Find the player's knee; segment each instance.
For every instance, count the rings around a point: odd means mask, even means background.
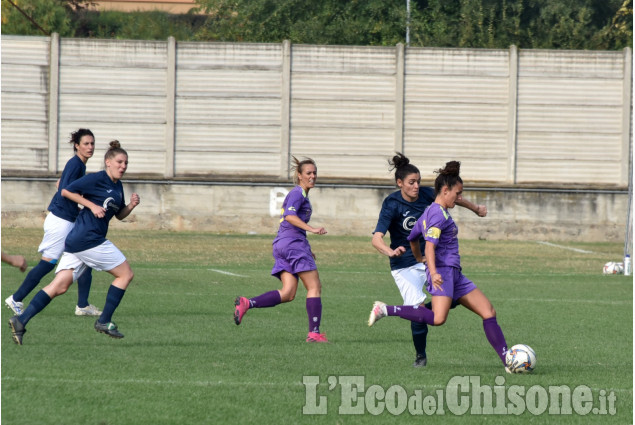
[[[447,313],[443,314],[435,313],[434,318],[434,326],[440,326],[444,324],[446,322],[447,318]]]
[[[485,320],[491,318],[496,317],[496,312],[494,308],[492,307],[491,307],[485,311],[482,318]]]
[[[446,317],[440,318],[435,317],[434,322],[434,326],[439,326],[443,325],[446,321]]]
[[[127,275],[127,279],[129,284],[133,279],[134,277],[134,272],[130,269],[128,274]]]
[[[282,302],[284,303],[293,301],[295,297],[295,292],[288,291],[284,291],[280,293],[281,301]]]

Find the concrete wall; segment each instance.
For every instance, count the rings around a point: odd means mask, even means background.
[[[467,239],[614,242],[624,242],[628,195],[625,191],[521,190],[471,189],[466,187],[464,196],[474,202],[487,205],[489,212],[487,218],[479,218],[471,212],[457,208],[452,213],[459,226],[461,237]],[[142,203],[124,223],[112,221],[111,228],[185,230],[194,230],[227,233],[245,233],[274,234],[277,229],[280,205],[286,193],[293,186],[278,186],[271,184],[205,184],[197,182],[163,183],[138,181],[124,183],[127,199],[133,191],[139,193]],[[309,193],[314,209],[312,224],[324,226],[332,235],[347,235],[370,236],[374,229],[383,198],[396,189],[388,186],[366,187],[319,185]],[[40,227],[44,220],[46,208],[55,189],[53,179],[6,179],[2,179],[2,226]]]
[[[395,151],[404,152],[425,176],[449,160],[461,160],[463,174],[482,186],[546,185],[622,189],[628,185],[631,153],[632,49],[620,51],[566,51],[502,49],[467,49],[297,45],[289,43],[220,43],[126,40],[66,39],[54,34],[50,37],[2,36],[1,176],[51,177],[59,173],[73,151],[68,144],[69,133],[81,127],[90,128],[96,136],[96,158],[100,157],[110,140],[118,138],[131,157],[128,179],[195,179],[220,182],[234,179],[265,182],[287,182],[290,155],[312,157],[319,167],[321,181],[392,184],[385,160]],[[101,162],[93,160],[86,165],[89,173],[100,168]]]

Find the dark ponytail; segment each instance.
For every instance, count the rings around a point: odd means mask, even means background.
[[[460,161],[451,161],[446,163],[445,167],[439,169],[433,172],[438,174],[435,180],[435,192],[437,195],[440,193],[443,186],[446,186],[450,189],[458,183],[463,183],[463,182],[459,174],[460,172]]]
[[[391,166],[390,171],[395,170],[395,181],[401,180],[404,181],[408,175],[415,173],[420,175],[420,172],[418,168],[412,164],[411,164],[409,159],[400,152],[396,152],[396,156],[393,156],[392,160],[388,160],[389,165]]]

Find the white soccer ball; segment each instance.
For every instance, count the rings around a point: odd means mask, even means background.
[[[507,351],[505,359],[506,366],[511,373],[530,373],[536,368],[536,355],[534,350],[526,344],[518,344],[513,346]]]
[[[624,270],[623,263],[617,262],[609,262],[604,265],[603,270],[603,274],[607,275],[622,274]]]

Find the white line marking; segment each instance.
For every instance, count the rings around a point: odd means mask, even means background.
[[[238,277],[248,277],[246,276],[237,274],[221,270],[215,269],[208,269],[208,270],[222,274]]]
[[[169,385],[192,386],[232,386],[247,387],[251,386],[270,387],[299,387],[305,385],[299,381],[283,383],[261,382],[248,381],[250,382],[226,381],[221,380],[213,381],[188,381],[166,380],[136,379],[110,380],[101,380],[69,379],[21,377],[4,376],[1,381],[36,382],[59,384],[59,383],[80,385],[84,384],[93,385],[118,385],[125,384],[148,385],[155,385],[164,386]],[[442,383],[437,385],[433,384],[407,383],[401,385],[407,388],[456,389],[463,388],[458,386],[450,386]],[[596,388],[594,387],[590,389],[597,392],[601,390],[619,392],[632,393],[633,390],[629,388]],[[322,388],[328,388],[328,383],[324,382],[317,385]]]
[[[556,244],[551,243],[544,241],[537,241],[537,243],[553,247],[561,248],[564,249],[569,250],[580,253],[591,254],[595,254],[595,252],[591,251],[584,250],[576,248],[573,248]]]

